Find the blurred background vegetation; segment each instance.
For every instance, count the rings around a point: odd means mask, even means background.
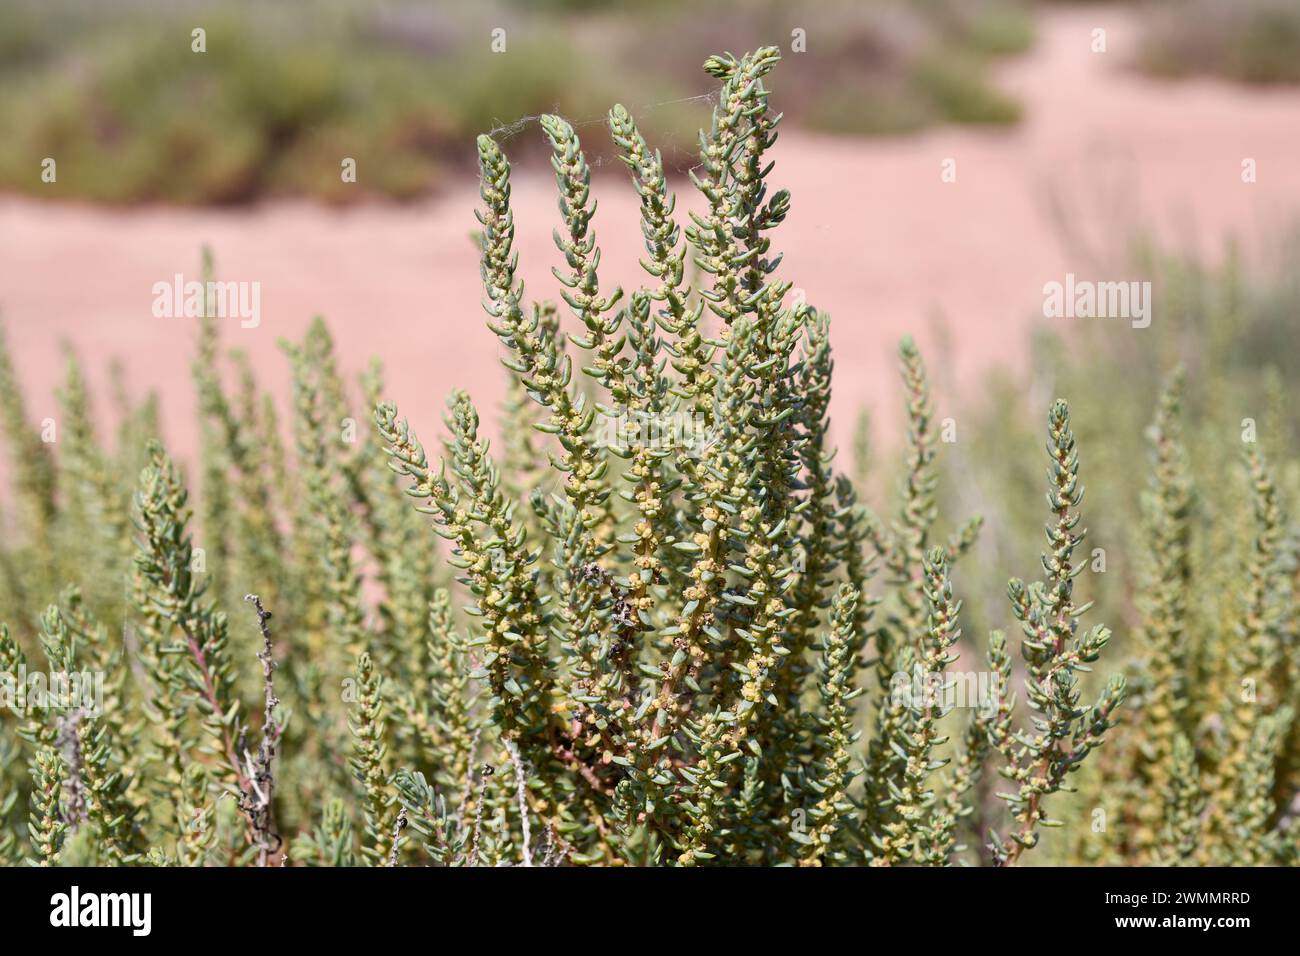
[[[626,100],[678,170],[688,166],[702,110],[691,100],[703,87],[687,87],[703,57],[717,49],[791,43],[792,29],[805,29],[811,57],[794,57],[783,73],[784,105],[804,127],[844,134],[897,134],[940,123],[1011,124],[1021,116],[1017,102],[998,90],[989,72],[998,59],[1030,49],[1034,36],[1031,0],[830,0],[793,9],[777,0],[722,0],[703,6],[683,0],[499,0],[470,4],[448,0],[390,0],[366,5],[335,0],[293,0],[272,4],[241,0],[7,0],[0,8],[0,122],[9,143],[0,153],[0,189],[29,193],[41,188],[26,156],[55,154],[81,170],[70,195],[110,203],[237,204],[277,195],[309,196],[333,202],[378,195],[401,201],[436,190],[446,174],[473,166],[473,134],[547,111],[599,118],[609,102]],[[1161,76],[1206,73],[1261,83],[1300,82],[1300,4],[1287,0],[1164,0],[1146,4],[1138,66]],[[342,188],[337,167],[349,155],[367,168],[365,190]],[[495,28],[505,29],[506,54],[485,58]],[[192,53],[189,34],[196,26],[206,29],[206,53]]]
[[[1181,364],[1188,379],[1182,408],[1192,469],[1200,484],[1200,518],[1248,516],[1251,501],[1241,454],[1243,419],[1255,422],[1260,450],[1275,464],[1291,515],[1300,515],[1300,464],[1293,452],[1300,443],[1300,423],[1293,412],[1300,397],[1300,352],[1295,347],[1300,286],[1300,228],[1294,228],[1265,255],[1244,256],[1231,240],[1212,256],[1197,257],[1140,237],[1113,253],[1118,271],[1150,277],[1163,320],[1139,331],[1102,322],[1075,324],[1064,335],[1043,324],[1035,330],[1029,361],[1015,369],[995,369],[976,396],[964,396],[960,406],[939,415],[955,415],[966,431],[958,442],[941,447],[942,509],[953,517],[977,512],[987,518],[977,550],[983,558],[962,566],[974,619],[990,627],[1004,626],[1006,574],[1032,575],[1042,546],[1045,414],[1054,397],[1068,396],[1081,457],[1088,547],[1106,550],[1105,572],[1087,575],[1085,586],[1103,607],[1100,616],[1120,634],[1131,631],[1138,618],[1130,602],[1136,568],[1127,558],[1142,551],[1141,497],[1151,472],[1149,434],[1160,393],[1173,369]],[[1213,558],[1223,571],[1232,571],[1251,541],[1246,535]],[[935,356],[941,382],[950,356]]]
[[[936,418],[955,417],[959,440],[938,446],[938,528],[945,535],[972,513],[985,518],[978,542],[954,574],[954,588],[963,601],[959,672],[983,668],[987,633],[997,628],[1020,637],[1007,595],[1008,577],[1040,577],[1044,541],[1047,408],[1055,397],[1068,397],[1080,460],[1084,570],[1077,582],[1082,601],[1096,602],[1088,619],[1108,625],[1115,634],[1103,660],[1083,683],[1096,693],[1111,673],[1125,673],[1130,692],[1121,717],[1120,744],[1108,748],[1073,781],[1077,790],[1057,804],[1057,816],[1080,820],[1100,806],[1115,820],[1137,820],[1140,797],[1113,782],[1124,778],[1125,738],[1141,733],[1148,682],[1141,599],[1153,557],[1148,517],[1155,460],[1153,425],[1161,392],[1177,367],[1187,374],[1180,418],[1192,479],[1190,526],[1191,605],[1188,616],[1186,694],[1218,704],[1216,677],[1228,658],[1226,647],[1238,637],[1248,561],[1257,544],[1256,516],[1244,450],[1257,447],[1269,465],[1283,518],[1281,575],[1300,587],[1300,423],[1294,411],[1300,399],[1297,305],[1300,301],[1300,231],[1297,226],[1264,255],[1245,255],[1231,239],[1210,256],[1176,252],[1144,236],[1119,241],[1107,257],[1128,273],[1150,277],[1164,320],[1139,331],[1107,322],[1079,323],[1063,334],[1040,325],[1026,363],[993,371],[976,392],[956,397],[950,384],[952,355],[943,349],[929,356],[932,374],[947,395],[936,406]],[[1121,827],[1048,830],[1034,864],[1122,864]],[[871,433],[888,427],[863,417],[855,450],[857,480],[871,502],[888,502],[905,474],[896,454],[873,456]],[[1276,815],[1300,815],[1300,801],[1285,784],[1300,772],[1300,722],[1292,721],[1283,735],[1287,777],[1279,776]],[[999,811],[1002,782],[986,783],[987,792],[968,826],[972,859],[988,858],[979,838]],[[1281,626],[1294,656],[1300,628],[1293,597]]]
[[[1212,75],[1255,84],[1300,83],[1300,5],[1293,0],[1242,0],[1226,3],[1221,0],[1180,0],[1176,2],[1149,4],[1139,66],[1152,74],[1169,76]]]
[[[372,4],[309,0],[279,3],[135,0],[11,0],[0,10],[0,119],[11,140],[0,161],[0,189],[35,190],[27,155],[57,155],[96,175],[77,177],[82,197],[106,202],[239,203],[274,195],[307,195],[338,202],[359,191],[340,188],[339,158],[350,155],[367,168],[367,189],[400,200],[436,189],[440,176],[459,167],[472,170],[474,134],[546,111],[599,118],[611,101],[636,106],[654,140],[672,143],[667,160],[686,165],[704,109],[691,109],[699,62],[716,49],[790,41],[794,27],[805,29],[817,54],[786,73],[787,105],[810,126],[846,132],[896,132],[940,121],[1004,123],[1017,119],[1017,106],[990,86],[984,73],[991,59],[1027,48],[1032,25],[1020,0],[936,0],[860,3],[837,0],[792,11],[776,0],[729,0],[706,8],[679,0],[648,2],[455,3],[448,0],[401,0]],[[505,54],[485,57],[496,28],[504,29]],[[191,52],[191,29],[206,29],[206,53]]]

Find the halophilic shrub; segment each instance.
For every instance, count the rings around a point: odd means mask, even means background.
[[[1295,682],[1294,604],[1281,600],[1282,522],[1266,465],[1252,458],[1258,529],[1231,664],[1185,656],[1187,478],[1173,438],[1160,437],[1150,511],[1152,562],[1140,588],[1148,659],[1143,732],[1125,743],[1117,718],[1126,687],[1118,675],[1091,688],[1088,673],[1111,639],[1074,590],[1085,563],[1081,462],[1065,401],[1047,410],[1047,546],[1036,578],[1007,586],[1019,642],[995,630],[986,643],[988,688],[970,708],[955,697],[963,615],[954,569],[979,538],[978,518],[939,534],[936,419],[923,361],[910,339],[899,348],[909,424],[896,517],[887,523],[866,508],[828,443],[832,369],[829,318],[791,296],[771,240],[792,199],[767,185],[777,124],[765,80],[780,58],[769,48],[705,62],[722,87],[692,180],[705,201],[683,229],[661,161],[620,106],[608,125],[640,195],[646,284],[626,295],[601,284],[587,163],[574,128],[554,115],[542,118],[561,197],[559,292],[577,331],[565,334],[558,304],[528,299],[517,276],[508,161],[492,137],[480,137],[483,301],[512,383],[498,458],[492,455],[470,396],[453,392],[438,464],[383,394],[378,365],[361,378],[376,427],[357,427],[325,324],[315,321],[301,342],[283,343],[293,371],[292,454],[283,445],[278,417],[238,355],[239,390],[222,385],[216,320],[202,319],[195,373],[202,417],[198,532],[181,472],[157,441],[156,405],[123,403],[116,453],[99,441],[75,356],[63,391],[57,459],[30,424],[12,364],[0,349],[0,411],[14,451],[16,492],[0,577],[10,630],[0,628],[0,671],[101,672],[104,710],[6,712],[0,778],[0,856],[7,863],[395,865],[1014,864],[1031,859],[1044,827],[1088,831],[1091,818],[1068,801],[1078,773],[1112,750],[1155,801],[1129,832],[1144,862],[1291,860],[1296,839],[1277,815],[1275,753],[1291,728],[1286,711],[1226,704],[1229,682],[1267,675]],[[1205,706],[1229,723],[1208,792],[1185,769],[1198,761],[1177,687],[1200,667],[1224,683]],[[1174,434],[1177,398],[1162,403],[1158,435]],[[1293,694],[1294,682],[1269,691],[1268,704]]]

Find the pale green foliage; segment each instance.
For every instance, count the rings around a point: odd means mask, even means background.
[[[1125,663],[1129,693],[1108,741],[1073,778],[1074,793],[1053,799],[1053,812],[1066,826],[1044,832],[1034,861],[1118,865],[1295,864],[1300,843],[1300,723],[1295,718],[1300,656],[1300,464],[1293,407],[1297,396],[1293,349],[1297,251],[1294,241],[1278,243],[1278,266],[1260,263],[1249,271],[1232,246],[1210,266],[1193,259],[1143,255],[1134,266],[1154,279],[1154,297],[1166,304],[1168,319],[1136,335],[1080,324],[1067,341],[1043,335],[1025,380],[1013,386],[1021,395],[1039,393],[1045,381],[1069,396],[1090,485],[1086,507],[1090,529],[1079,585],[1097,602],[1091,612],[1116,628],[1105,655]],[[1038,479],[1018,452],[1030,436],[1017,413],[1022,401],[995,379],[987,383],[968,472],[947,483],[940,500],[992,499],[995,514],[979,546],[981,557],[1022,549],[1039,532],[1022,490]],[[982,561],[967,566],[969,606],[983,617],[985,596],[999,588],[998,572]]]
[[[66,442],[50,457],[29,426],[10,362],[0,350],[0,411],[13,446],[33,453],[16,476],[20,519],[0,569],[12,633],[0,628],[0,666],[11,672],[41,652],[53,670],[89,667],[107,674],[103,715],[6,717],[0,796],[0,858],[45,863],[388,865],[1015,864],[1056,824],[1086,832],[1091,819],[1068,797],[1075,779],[1113,749],[1121,766],[1141,747],[1161,799],[1134,840],[1146,862],[1199,860],[1203,822],[1216,862],[1251,863],[1283,858],[1276,766],[1289,747],[1290,712],[1249,713],[1223,697],[1196,705],[1222,721],[1212,761],[1168,689],[1197,666],[1181,650],[1188,612],[1188,473],[1176,449],[1176,398],[1162,404],[1149,515],[1157,550],[1142,578],[1142,631],[1160,687],[1140,699],[1154,719],[1146,737],[1114,726],[1125,683],[1118,675],[1093,688],[1087,674],[1111,641],[1105,625],[1085,625],[1082,461],[1065,401],[1048,411],[1047,546],[1039,579],[1006,587],[1022,635],[1018,663],[1002,631],[988,637],[987,695],[955,702],[974,618],[963,599],[964,558],[980,545],[981,519],[940,524],[940,440],[926,368],[914,341],[900,344],[908,429],[895,517],[888,525],[863,505],[862,473],[843,474],[830,444],[831,322],[792,295],[773,241],[793,199],[768,183],[778,120],[765,85],[780,56],[767,49],[705,63],[722,88],[692,181],[705,202],[683,226],[661,161],[620,106],[608,121],[640,197],[647,283],[625,295],[602,281],[588,164],[574,127],[552,115],[541,120],[560,194],[558,304],[528,299],[518,278],[508,159],[492,137],[480,137],[483,302],[511,381],[502,466],[493,458],[469,393],[452,392],[437,463],[382,393],[382,372],[371,366],[359,382],[375,427],[358,423],[327,327],[317,319],[301,343],[284,343],[293,379],[292,457],[285,452],[273,408],[237,357],[238,395],[225,389],[216,322],[203,320],[195,374],[202,420],[197,522],[180,469],[154,439],[150,406],[137,408],[114,456],[96,438],[76,363],[63,392]],[[1282,594],[1283,555],[1293,553],[1268,467],[1251,456],[1256,526],[1225,683],[1268,670],[1273,703],[1297,683],[1292,591]],[[142,464],[137,479],[116,475],[110,462]],[[43,550],[57,556],[49,570],[25,558]],[[686,286],[687,257],[698,267],[699,289]]]
[[[1180,418],[1183,377],[1180,369],[1166,386],[1151,433],[1155,468],[1145,509],[1149,552],[1147,578],[1140,604],[1143,644],[1135,668],[1139,689],[1136,705],[1144,720],[1111,760],[1102,763],[1088,785],[1089,794],[1106,795],[1133,824],[1085,842],[1085,850],[1105,861],[1168,864],[1254,865],[1295,862],[1298,830],[1293,820],[1295,797],[1295,648],[1300,637],[1294,626],[1296,593],[1285,572],[1296,567],[1296,542],[1284,543],[1285,521],[1272,471],[1257,447],[1248,443],[1243,461],[1254,519],[1240,522],[1245,545],[1238,568],[1228,568],[1226,581],[1237,583],[1235,592],[1221,592],[1199,610],[1192,602],[1208,569],[1193,563],[1196,527],[1196,484],[1189,471]],[[1209,684],[1208,693],[1194,693],[1198,680]]]
[[[481,137],[483,278],[491,327],[509,351],[503,362],[535,405],[535,428],[550,439],[561,491],[527,496],[537,524],[519,515],[523,500],[506,497],[466,394],[452,396],[446,464],[437,470],[392,404],[380,404],[375,416],[395,468],[451,549],[474,600],[470,641],[487,694],[483,734],[516,749],[532,772],[524,817],[566,838],[576,862],[799,862],[948,863],[957,849],[955,829],[989,745],[990,727],[978,723],[940,798],[935,789],[950,708],[886,692],[894,674],[943,675],[961,631],[948,566],[973,546],[980,522],[967,522],[944,547],[933,548],[936,435],[921,356],[909,340],[902,349],[911,430],[909,467],[893,532],[862,510],[826,446],[831,374],[828,320],[803,304],[789,306],[769,235],[789,209],[789,194],[769,191],[764,153],[776,138],[764,80],[778,58],[767,48],[744,58],[714,57],[705,66],[723,85],[712,126],[701,135],[701,164],[693,179],[706,201],[683,234],[671,220],[675,198],[627,110],[612,109],[609,122],[641,197],[650,285],[626,297],[599,284],[587,169],[575,131],[557,117],[543,118],[561,193],[562,296],[584,330],[567,341],[542,319],[552,307],[526,303],[516,273],[508,162],[493,139]],[[1045,743],[1015,743],[1006,717],[1007,753],[1026,780],[1080,722],[1069,674],[1105,644],[1104,629],[1075,641],[1067,557],[1075,517],[1058,514],[1056,563],[1067,563],[1048,603],[1061,649],[1042,653],[1042,668],[1062,671],[1052,702],[1060,712]],[[872,636],[880,649],[879,717],[864,782],[854,766],[860,738],[851,706]],[[448,820],[420,776],[405,775],[401,799],[447,859]],[[873,542],[891,572],[890,620],[873,636],[864,543]],[[1115,688],[1088,722],[1079,751],[1050,764],[1061,775],[1099,742],[1119,693]],[[1041,797],[1060,788],[1030,781],[1020,843],[1031,846]],[[1057,420],[1065,480],[1056,493],[1073,495],[1073,450],[1061,404]],[[692,249],[707,285],[694,291],[682,285],[685,249]],[[579,388],[574,363],[597,387]]]

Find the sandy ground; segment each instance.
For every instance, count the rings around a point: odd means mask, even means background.
[[[1013,131],[943,129],[908,138],[868,142],[787,132],[775,148],[773,183],[793,191],[794,209],[775,242],[786,254],[784,274],[834,318],[837,435],[843,441],[856,408],[868,401],[887,418],[898,413],[892,348],[904,332],[933,343],[932,318],[945,315],[953,342],[955,394],[969,393],[982,369],[1022,358],[1026,330],[1041,318],[1042,286],[1071,272],[1107,279],[1142,278],[1099,270],[1088,249],[1119,244],[1134,228],[1146,227],[1181,245],[1215,248],[1227,230],[1258,243],[1300,212],[1300,91],[1252,91],[1205,80],[1168,85],[1136,77],[1122,67],[1132,23],[1122,10],[1054,10],[1041,22],[1039,43],[1030,55],[1005,67],[1003,82],[1026,104],[1026,121]],[[107,210],[0,198],[0,305],[35,417],[53,416],[61,340],[71,340],[85,357],[103,405],[109,357],[124,360],[132,389],[163,393],[167,439],[178,454],[190,457],[196,440],[189,370],[195,335],[192,320],[153,317],[153,284],[179,273],[196,278],[200,244],[213,246],[222,279],[260,281],[262,320],[255,330],[226,322],[226,343],[248,351],[262,380],[287,399],[288,367],[276,344],[280,336],[299,336],[312,315],[325,314],[335,332],[345,369],[359,371],[373,353],[387,365],[391,394],[430,442],[448,388],[468,387],[488,418],[503,391],[495,338],[483,327],[476,255],[469,239],[478,187],[468,179],[424,204],[328,210],[301,203],[275,203],[247,211]],[[516,170],[514,192],[521,266],[533,296],[556,296],[549,269],[561,263],[550,236],[558,220],[550,171],[540,163]],[[640,283],[636,198],[622,169],[597,170],[595,229],[605,251],[602,277],[608,285]],[[1090,52],[1092,28],[1106,28],[1109,53]],[[1247,156],[1257,162],[1258,182],[1243,184],[1240,165]],[[956,160],[956,183],[940,177],[947,159]],[[594,125],[579,130],[588,137],[604,134]],[[535,125],[519,135],[541,137]]]

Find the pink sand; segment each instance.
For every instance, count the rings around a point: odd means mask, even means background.
[[[1168,84],[1139,77],[1122,66],[1133,23],[1125,11],[1106,8],[1053,10],[1042,17],[1035,51],[1004,69],[1003,84],[1025,103],[1025,122],[1011,131],[946,128],[907,138],[867,141],[786,131],[775,149],[774,185],[793,191],[793,211],[774,241],[786,254],[784,273],[834,320],[837,434],[842,443],[858,406],[870,402],[887,421],[898,413],[893,346],[908,331],[931,343],[931,315],[948,317],[958,391],[985,367],[1021,358],[1027,329],[1042,318],[1042,285],[1072,271],[1118,280],[1142,277],[1100,271],[1086,247],[1114,249],[1139,225],[1181,245],[1213,249],[1228,231],[1259,242],[1291,222],[1300,208],[1300,92],[1250,89],[1209,81]],[[295,201],[238,211],[143,209],[126,211],[0,198],[0,305],[35,418],[54,415],[53,390],[62,374],[58,342],[70,339],[86,360],[102,408],[107,403],[105,370],[112,355],[124,360],[133,390],[162,393],[166,435],[176,454],[189,458],[197,442],[189,370],[196,336],[192,320],[153,318],[151,287],[179,272],[196,279],[200,244],[213,246],[221,278],[261,282],[262,325],[249,330],[227,320],[225,344],[245,349],[284,407],[288,394],[288,366],[275,344],[281,336],[299,337],[313,314],[325,314],[335,334],[345,370],[359,371],[373,353],[385,361],[392,395],[431,445],[446,392],[452,385],[470,389],[488,419],[503,392],[496,340],[483,326],[476,256],[470,241],[478,184],[466,178],[431,200],[403,207],[377,205],[337,211]],[[556,297],[549,269],[562,263],[550,237],[558,219],[550,170],[537,163],[515,171],[514,194],[521,268],[533,296]],[[603,281],[640,283],[636,197],[621,169],[597,171],[595,229],[604,249]],[[1083,247],[1061,231],[1048,198],[1057,197]],[[1092,28],[1107,28],[1110,53],[1090,53]],[[1244,157],[1257,160],[1258,183],[1240,181]],[[941,181],[941,163],[956,159],[957,182]],[[683,182],[683,206],[697,202]]]

